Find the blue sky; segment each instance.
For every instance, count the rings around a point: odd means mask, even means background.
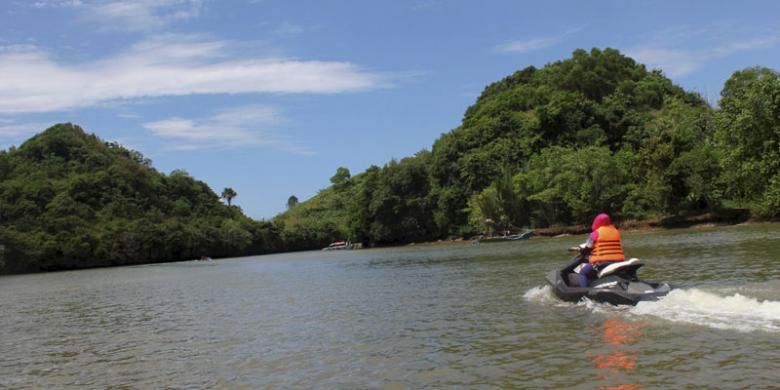
[[[652,68],[657,68],[686,89],[697,91],[715,105],[724,81],[736,70],[757,65],[780,69],[780,1],[471,1],[417,0],[398,1],[190,0],[3,0],[0,20],[0,148],[5,149],[58,122],[73,122],[100,137],[143,152],[162,173],[182,168],[218,192],[229,186],[239,193],[235,201],[250,217],[267,219],[284,210],[289,195],[306,200],[325,187],[338,167],[345,166],[354,174],[430,148],[437,136],[458,126],[464,112],[486,85],[529,65],[541,66],[568,57],[575,48],[614,47]]]

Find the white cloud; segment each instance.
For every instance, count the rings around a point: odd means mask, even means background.
[[[172,149],[181,150],[215,149],[234,148],[250,146],[265,146],[290,153],[301,155],[309,155],[314,154],[310,150],[283,139],[274,134],[271,129],[274,125],[278,124],[281,120],[277,111],[271,107],[256,105],[223,110],[207,118],[189,119],[175,117],[153,122],[145,123],[144,127],[159,137],[174,142]]]
[[[83,2],[80,0],[38,0],[31,5],[36,8],[54,8],[75,7],[79,7],[83,5]]]
[[[205,94],[270,93],[337,93],[366,90],[379,87],[384,83],[384,78],[377,74],[365,71],[348,62],[310,61],[286,58],[241,57],[229,58],[229,48],[234,42],[166,35],[141,42],[118,54],[89,62],[70,64],[57,62],[43,50],[28,46],[11,50],[0,50],[0,73],[5,78],[0,85],[0,113],[50,112],[87,107],[123,100],[153,97]]]
[[[772,47],[780,43],[780,33],[770,33],[757,37],[740,39],[739,41],[723,41],[723,36],[715,31],[711,32],[710,38],[717,38],[716,41],[702,39],[706,32],[692,30],[689,34],[685,34],[676,28],[673,33],[661,31],[647,44],[627,51],[626,54],[651,68],[660,69],[670,77],[683,77],[701,68],[711,61],[732,56],[739,53]],[[692,48],[684,46],[690,46],[691,37],[696,37],[695,41],[698,47]],[[710,47],[701,47],[701,42],[705,42]]]
[[[106,29],[112,30],[135,31],[144,31],[160,29],[173,22],[196,18],[200,15],[203,0],[39,0],[33,3],[34,8],[71,8],[81,10],[85,18],[91,22],[96,23]]]
[[[118,1],[101,2],[89,9],[89,17],[103,24],[107,29],[113,29],[135,31],[143,31],[162,28],[172,22],[186,20],[198,17],[202,6],[202,0],[137,0],[131,1],[122,0]]]
[[[561,42],[569,36],[581,30],[581,28],[574,28],[555,35],[539,37],[523,40],[517,40],[498,45],[494,49],[500,52],[513,53],[524,53],[536,50],[539,50],[554,46]]]
[[[502,44],[496,47],[497,50],[501,52],[506,52],[523,53],[535,50],[539,50],[553,46],[562,40],[558,37],[542,37],[521,41],[514,41]]]

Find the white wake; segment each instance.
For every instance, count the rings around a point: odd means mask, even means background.
[[[720,329],[729,329],[748,332],[753,331],[764,331],[775,332],[780,331],[780,302],[759,299],[742,295],[738,293],[726,296],[721,296],[714,293],[702,291],[697,289],[677,289],[670,292],[667,296],[656,302],[641,302],[629,311],[634,314],[655,316],[670,321],[700,325]]]
[[[607,304],[593,302],[586,299],[575,304],[564,302],[558,299],[553,293],[550,286],[539,286],[527,290],[523,296],[527,301],[562,307],[584,308],[597,313],[623,313],[628,315],[651,316],[668,321],[691,324],[719,329],[727,329],[747,332],[754,331],[780,332],[780,301],[764,300],[736,293],[721,295],[696,289],[675,289],[658,301],[650,302],[641,302],[634,307],[628,306],[617,307]]]

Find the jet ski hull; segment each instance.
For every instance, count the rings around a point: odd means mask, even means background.
[[[572,271],[572,267],[567,267],[562,270],[551,271],[547,276],[547,280],[556,296],[567,302],[577,302],[585,298],[596,302],[609,303],[615,305],[634,305],[642,301],[655,301],[669,293],[671,286],[666,283],[647,282],[636,279],[635,273],[638,266],[627,271],[632,275],[627,278],[625,274],[617,275],[610,275],[594,280],[585,288],[579,287],[576,281],[576,275]],[[572,279],[567,278],[572,274]]]

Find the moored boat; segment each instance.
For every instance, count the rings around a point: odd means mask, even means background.
[[[478,243],[488,243],[497,242],[514,241],[521,240],[529,238],[534,234],[534,230],[528,230],[528,231],[521,233],[506,235],[502,236],[488,237],[483,237],[478,239]]]
[[[353,249],[353,244],[349,241],[338,241],[332,243],[326,247],[321,249],[324,250],[348,250]]]

